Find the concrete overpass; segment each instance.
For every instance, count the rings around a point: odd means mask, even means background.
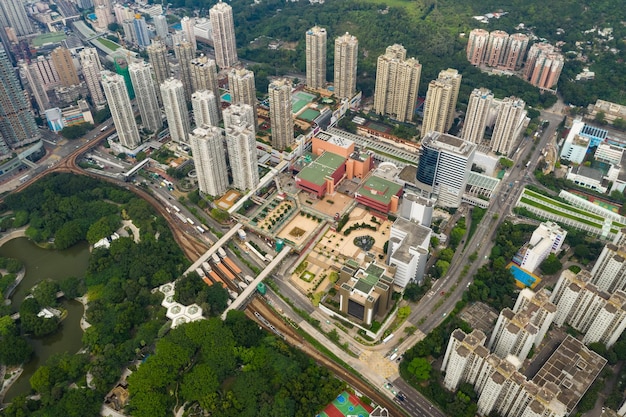
[[[243,290],[227,309],[221,314],[222,321],[226,318],[228,311],[239,308],[244,303],[247,301],[257,288],[257,285],[263,281],[285,257],[289,254],[291,247],[287,245],[285,245],[279,254],[269,264],[254,280],[247,288]]]
[[[187,274],[193,271],[197,268],[201,267],[202,263],[208,260],[217,250],[219,248],[229,241],[228,240],[242,227],[242,223],[238,223],[227,232],[213,245],[196,261],[183,273]]]

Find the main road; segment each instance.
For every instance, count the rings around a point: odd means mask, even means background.
[[[517,161],[505,177],[491,199],[491,203],[472,237],[464,245],[460,245],[454,256],[447,274],[434,284],[432,290],[413,307],[408,321],[417,327],[423,334],[427,334],[440,324],[452,310],[472,281],[473,276],[482,265],[486,263],[490,253],[498,226],[508,216],[524,186],[533,180],[533,172],[542,151],[548,142],[553,139],[557,127],[564,117],[559,114],[543,111],[540,117],[549,121],[535,147],[532,139],[523,139],[519,146],[521,150],[518,152]],[[435,409],[424,397],[398,377],[392,382],[395,386],[400,387],[408,399],[419,406],[420,410],[417,414],[406,408],[412,416],[436,416]],[[466,265],[470,265],[465,275],[461,278],[461,272]],[[469,257],[476,252],[475,262],[471,262]],[[527,167],[524,162],[527,158],[531,162]],[[410,346],[406,342],[402,346]]]

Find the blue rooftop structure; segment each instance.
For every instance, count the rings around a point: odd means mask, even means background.
[[[597,147],[600,143],[605,142],[608,135],[608,131],[604,129],[599,128],[585,124],[581,130],[579,135],[586,137],[590,139],[589,147]]]

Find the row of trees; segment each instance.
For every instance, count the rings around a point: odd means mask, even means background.
[[[504,221],[500,226],[496,234],[495,243],[490,255],[489,262],[480,268],[475,275],[472,283],[464,294],[464,300],[471,301],[483,301],[498,311],[506,307],[512,307],[514,303],[514,297],[515,288],[514,279],[507,265],[520,247],[529,240],[530,236],[535,228],[534,226],[521,224],[515,225],[508,221]]]

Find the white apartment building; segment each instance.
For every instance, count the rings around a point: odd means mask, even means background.
[[[554,222],[549,221],[541,223],[537,229],[533,233],[529,242],[522,247],[514,257],[514,262],[518,263],[521,268],[526,270],[532,272],[547,258],[550,253],[558,253],[560,250],[566,236],[567,232]]]
[[[172,141],[179,143],[188,143],[188,137],[190,130],[190,125],[185,96],[185,92],[182,81],[172,78],[168,78],[160,87],[160,89],[167,121]]]
[[[133,62],[129,66],[129,72],[132,84],[134,89],[143,127],[152,132],[156,133],[163,125],[160,108],[158,103],[156,90],[154,81],[152,77],[152,70],[151,65],[144,61]]]
[[[590,138],[579,134],[585,125],[585,123],[580,119],[574,120],[571,128],[561,150],[560,158],[565,159],[577,164],[582,164],[585,156],[590,145]]]
[[[326,83],[326,75],[327,33],[325,29],[315,25],[314,27],[306,31],[306,48],[305,52],[306,58],[306,86],[313,89],[323,88]]]
[[[557,313],[554,322],[561,327],[565,322],[585,335],[583,339],[583,343],[602,342],[609,348],[617,341],[626,327],[626,293],[619,289],[611,295],[601,290],[593,284],[590,274],[582,270],[579,275],[567,270],[561,274],[551,298],[552,302],[557,305]]]
[[[521,134],[526,124],[526,117],[525,102],[519,98],[513,97],[506,97],[500,103],[494,128],[491,141],[491,145],[492,151],[505,155],[509,155],[516,140]]]
[[[231,96],[231,104],[246,104],[252,106],[254,118],[253,125],[256,131],[257,123],[257,102],[255,82],[255,77],[253,72],[247,69],[234,69],[228,73],[228,80]]]
[[[135,149],[140,143],[140,137],[128,92],[124,79],[122,76],[109,71],[101,71],[103,89],[108,102],[115,127],[121,144],[128,149]]]
[[[461,382],[466,382],[472,384],[479,397],[477,403],[479,415],[486,416],[493,412],[506,417],[565,417],[574,410],[578,402],[597,377],[606,363],[605,359],[585,347],[580,341],[568,336],[531,380],[527,380],[524,375],[517,371],[514,365],[490,353],[484,346],[485,336],[481,331],[475,330],[468,334],[457,328],[452,334],[443,360],[442,369],[445,373],[444,386],[451,391],[456,390]]]
[[[254,189],[259,183],[259,176],[257,158],[256,142],[254,124],[250,122],[254,119],[252,107],[246,104],[240,105],[232,105],[224,111],[226,141],[233,180],[233,185],[237,190],[245,191]]]
[[[287,79],[283,78],[274,81],[270,83],[268,88],[270,109],[270,115],[272,147],[281,151],[292,145],[294,141],[294,124],[292,111],[291,94],[291,81]]]
[[[432,230],[426,227],[400,217],[394,222],[391,228],[388,249],[388,264],[397,267],[394,277],[394,283],[403,288],[410,282],[422,283],[428,256],[428,252]]]
[[[435,200],[427,199],[411,192],[405,192],[401,202],[399,216],[405,219],[419,224],[426,227],[430,227],[432,222]]]
[[[591,272],[592,277],[591,281],[599,290],[611,293],[617,290],[626,290],[626,247],[622,245],[619,246],[613,243],[609,243],[604,247]]]
[[[222,69],[231,67],[238,62],[234,27],[233,12],[230,5],[219,0],[209,11],[209,15],[217,65]]]
[[[200,90],[193,93],[191,98],[193,115],[195,126],[200,127],[204,125],[214,126],[218,126],[219,122],[219,116],[217,100],[213,92],[208,90]]]
[[[413,120],[418,93],[421,74],[421,65],[417,59],[413,58],[406,59],[406,49],[401,45],[395,44],[386,48],[385,54],[378,56],[373,110],[378,114],[388,115],[392,118],[401,122]]]
[[[487,126],[488,118],[493,102],[493,95],[490,90],[483,88],[473,90],[470,96],[463,126],[462,139],[474,143],[480,143],[482,140]]]
[[[226,161],[224,152],[222,131],[217,126],[206,126],[198,127],[189,135],[189,140],[193,154],[193,158],[197,174],[199,188],[202,193],[212,196],[220,196],[224,194],[228,187],[228,179]]]
[[[351,99],[356,93],[356,82],[358,58],[358,39],[354,36],[347,33],[335,39],[334,71],[334,95],[340,98]]]

